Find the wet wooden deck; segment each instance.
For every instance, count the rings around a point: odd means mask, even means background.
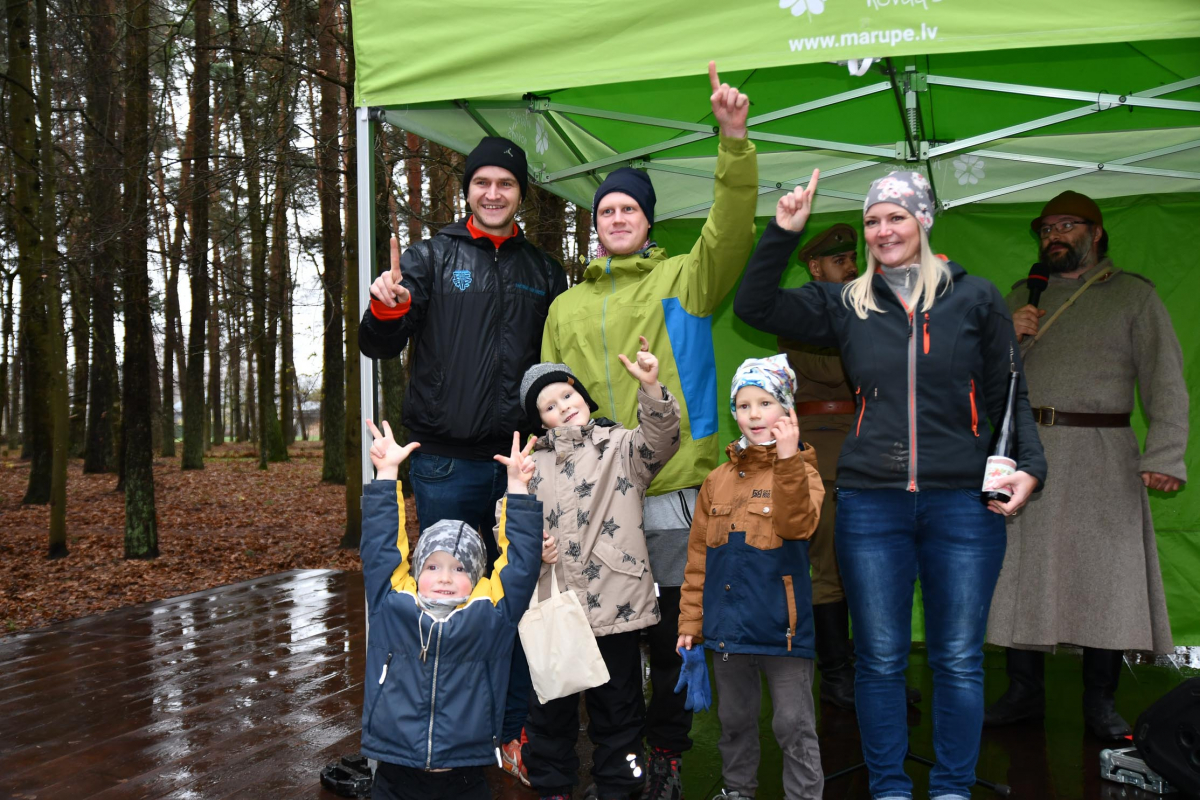
[[[295,571],[64,623],[0,639],[0,798],[126,799],[333,798],[318,785],[319,767],[358,748],[364,649],[362,582],[357,572]],[[1079,662],[1070,655],[1059,655],[1047,665],[1049,695],[1055,699],[1046,726],[986,733],[978,774],[1013,785],[1013,798],[1150,797],[1098,779],[1099,744],[1086,737],[1079,716]],[[720,764],[715,745],[719,732],[714,712],[697,716],[694,748],[684,760],[685,787],[690,800],[706,800],[720,789]],[[854,715],[827,708],[818,723],[825,771],[832,772],[861,759]],[[1123,676],[1118,706],[1130,718],[1182,678],[1173,668],[1147,665]],[[770,703],[764,703],[761,800],[780,797],[778,749],[770,739]],[[914,751],[929,754],[931,727],[927,700],[910,718]],[[825,798],[867,798],[865,772],[828,784]],[[494,797],[530,799],[536,796],[493,768]],[[993,698],[1003,689],[1003,654],[988,653],[988,695]],[[912,660],[909,681],[931,696],[930,674],[918,649]],[[926,768],[911,766],[920,795]]]

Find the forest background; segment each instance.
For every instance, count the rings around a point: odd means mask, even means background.
[[[356,567],[361,481],[356,268],[358,247],[376,247],[378,263],[387,263],[387,237],[394,233],[404,247],[464,215],[459,153],[384,125],[375,141],[377,241],[357,242],[353,30],[348,0],[4,0],[0,74],[0,513],[0,633],[291,567]],[[517,219],[527,237],[565,264],[571,284],[579,280],[592,233],[590,213],[532,185]],[[382,365],[381,417],[397,421],[409,364],[406,356]]]

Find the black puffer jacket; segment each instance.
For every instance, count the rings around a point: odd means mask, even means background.
[[[1023,372],[1011,317],[999,290],[988,281],[968,275],[960,265],[949,261],[952,283],[927,313],[918,309],[911,316],[880,274],[873,277],[876,300],[886,313],[871,312],[863,321],[842,300],[842,284],[812,281],[798,289],[779,289],[779,281],[801,236],[780,228],[772,219],[752,256],[734,301],[734,311],[740,319],[760,330],[818,346],[839,347],[858,407],[838,461],[837,486],[846,488],[981,489],[990,435],[985,419],[997,425],[1003,415],[1010,361]],[[1045,483],[1047,466],[1022,376],[1018,391],[1018,468]]]
[[[401,259],[402,284],[411,292],[412,306],[406,315],[395,321],[378,320],[368,308],[359,327],[359,347],[368,358],[395,358],[413,340],[411,379],[405,394],[402,422],[426,454],[490,461],[492,455],[509,451],[513,430],[528,432],[529,426],[518,398],[519,383],[526,369],[539,360],[544,323],[551,302],[568,287],[562,266],[518,233],[496,248],[488,238],[474,239],[462,220],[445,227],[436,236],[408,247]]]

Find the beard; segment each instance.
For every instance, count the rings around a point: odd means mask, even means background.
[[[1069,242],[1053,242],[1042,247],[1040,251],[1040,260],[1047,268],[1051,274],[1058,274],[1072,272],[1081,267],[1091,252],[1093,242],[1090,237],[1085,237],[1073,244]],[[1065,250],[1051,253],[1050,248],[1061,244],[1065,246]]]

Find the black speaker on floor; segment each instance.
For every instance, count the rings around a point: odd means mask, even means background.
[[[1134,730],[1134,743],[1146,764],[1181,792],[1191,796],[1200,796],[1200,677],[1188,679],[1158,700],[1138,717]]]

